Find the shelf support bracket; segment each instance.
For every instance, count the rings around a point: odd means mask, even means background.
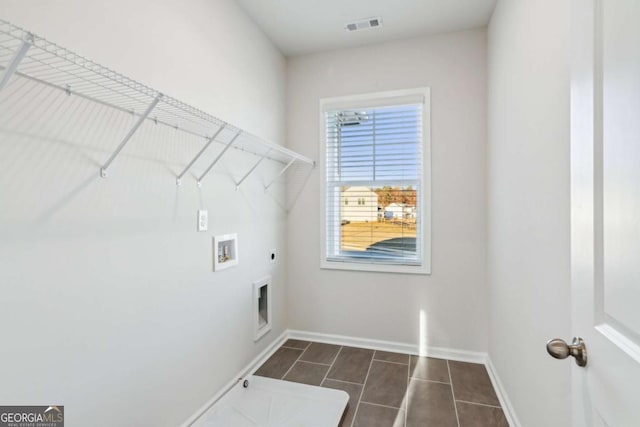
[[[0,92],[4,88],[11,78],[16,71],[18,66],[26,54],[29,49],[34,43],[34,38],[31,33],[27,33],[22,42],[20,46],[15,52],[12,58],[5,68],[0,76]]]
[[[260,158],[253,166],[240,180],[240,181],[236,183],[236,190],[238,190],[240,186],[251,174],[260,164],[268,155],[270,153],[271,149],[268,152]]]
[[[107,170],[110,165],[142,124],[147,118],[162,98],[163,95],[159,93],[147,108],[144,113],[140,116],[134,125],[129,131],[124,138],[120,144],[110,157],[101,168],[101,177],[106,178],[107,176]]]
[[[180,186],[182,182],[181,183],[182,178],[186,173],[201,156],[208,148],[212,144],[215,139],[226,127],[226,122],[216,131],[214,135],[209,138],[207,142],[204,146],[197,154],[193,159],[177,177],[176,182],[177,185]]]
[[[237,138],[241,135],[242,131],[238,131],[234,136],[227,144],[214,160],[199,178],[198,177],[197,184],[199,188],[203,179],[210,171],[226,152],[233,144]]]
[[[269,187],[279,179],[296,160],[295,158],[292,158],[289,162],[280,172],[266,187],[265,185],[265,193],[269,188]]]

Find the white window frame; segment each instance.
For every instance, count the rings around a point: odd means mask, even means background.
[[[431,150],[430,87],[419,88],[363,94],[339,97],[326,98],[320,99],[320,115],[319,119],[320,127],[320,175],[321,221],[320,227],[321,256],[320,265],[322,269],[333,269],[378,272],[418,274],[431,274]],[[407,265],[375,263],[360,259],[356,260],[346,259],[338,261],[327,259],[326,176],[327,169],[326,152],[326,136],[325,113],[332,110],[341,109],[369,108],[414,103],[424,100],[423,107],[423,150],[422,192],[419,206],[423,206],[421,214],[421,247],[422,259],[418,265]]]

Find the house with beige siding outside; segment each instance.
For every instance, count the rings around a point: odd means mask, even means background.
[[[368,187],[362,186],[353,186],[345,188],[341,192],[341,220],[351,222],[369,222],[378,220],[378,195]]]

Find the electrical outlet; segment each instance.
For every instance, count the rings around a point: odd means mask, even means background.
[[[198,210],[198,231],[207,231],[208,227],[208,211],[206,210]]]

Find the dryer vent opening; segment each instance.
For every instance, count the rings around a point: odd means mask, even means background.
[[[255,340],[259,339],[263,336],[270,330],[272,325],[271,294],[271,278],[269,277],[254,283],[254,296],[253,313],[255,333]]]

